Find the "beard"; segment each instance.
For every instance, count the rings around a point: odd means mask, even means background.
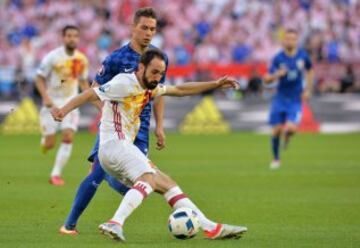
[[[142,78],[144,84],[147,89],[152,90],[156,88],[159,83],[159,81],[153,80],[154,81],[149,81],[146,77],[146,72],[147,68],[145,68]]]
[[[66,50],[71,51],[72,51],[76,50],[77,46],[77,44],[75,43],[69,43],[65,45]]]

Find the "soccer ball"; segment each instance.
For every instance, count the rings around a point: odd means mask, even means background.
[[[199,230],[200,226],[200,225],[199,221],[195,212],[189,208],[180,208],[176,210],[169,216],[168,225],[168,227],[170,231],[176,238],[181,239],[189,239],[194,237]]]

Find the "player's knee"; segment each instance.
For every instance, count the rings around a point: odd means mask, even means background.
[[[71,130],[67,130],[63,132],[62,138],[62,142],[68,144],[74,143],[73,142],[73,131]]]
[[[155,192],[157,190],[157,186],[155,182],[154,174],[152,173],[146,173],[144,174],[137,179],[136,182],[141,181],[148,183],[152,188]]]
[[[297,129],[295,128],[290,130],[289,129],[290,134],[294,135],[297,131]]]
[[[73,142],[73,137],[63,137],[62,139],[62,143],[68,144],[72,144]]]
[[[278,137],[280,136],[282,132],[282,128],[281,127],[277,127],[273,129],[272,134],[273,136]]]
[[[104,176],[100,174],[99,176],[99,173],[97,171],[93,170],[92,169],[88,175],[85,180],[89,182],[93,183],[97,185],[102,184],[100,183],[104,180]]]
[[[44,147],[48,150],[52,149],[55,145],[53,144],[47,144],[45,143]]]
[[[43,145],[47,150],[52,149],[55,145],[55,139],[53,138],[48,138],[46,139],[45,140],[45,141]]]
[[[295,134],[297,131],[297,127],[295,125],[291,125],[287,127],[287,131],[292,134]]]

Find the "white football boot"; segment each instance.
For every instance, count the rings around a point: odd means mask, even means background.
[[[272,170],[276,170],[280,168],[280,161],[278,160],[273,160],[270,164],[270,169]]]
[[[125,241],[125,238],[123,234],[123,229],[121,225],[113,221],[108,221],[108,222],[101,224],[98,227],[101,233],[109,237],[114,240],[121,241]]]

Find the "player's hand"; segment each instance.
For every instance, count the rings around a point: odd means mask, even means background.
[[[276,71],[276,74],[275,74],[277,78],[279,78],[284,77],[287,73],[287,69],[283,67]]]
[[[48,107],[46,108],[50,108],[53,107],[53,103],[51,99],[47,96],[43,98],[43,106]]]
[[[239,89],[240,87],[239,83],[233,78],[226,76],[224,76],[216,81],[217,85],[218,83],[218,88],[225,89],[233,88],[234,89]]]
[[[55,121],[61,122],[63,119],[65,114],[64,114],[62,110],[56,107],[52,107],[50,111],[52,116]]]
[[[155,133],[156,139],[157,137],[156,148],[158,150],[163,150],[161,149],[165,148],[165,133],[163,129],[164,128],[156,128]]]

